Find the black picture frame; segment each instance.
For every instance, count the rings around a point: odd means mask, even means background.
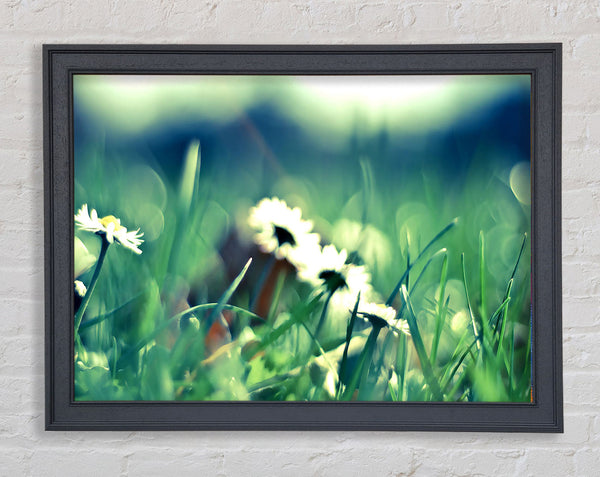
[[[43,49],[45,234],[45,371],[46,387],[45,420],[47,430],[367,430],[563,432],[561,299],[561,119],[562,45],[555,43],[528,44],[376,46],[279,46],[55,45],[45,45]],[[73,129],[72,76],[80,73],[127,74],[406,74],[527,74],[531,75],[532,151],[532,371],[535,396],[532,404],[502,403],[270,402],[74,402],[73,393]]]

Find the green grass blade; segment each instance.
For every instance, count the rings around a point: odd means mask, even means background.
[[[515,348],[514,344],[515,338],[515,324],[511,319],[511,332],[509,344],[509,350],[510,354],[509,363],[510,364],[509,371],[509,393],[512,395],[515,389],[514,384],[515,384],[514,375],[514,369]]]
[[[445,254],[442,265],[440,280],[440,289],[438,294],[436,315],[435,320],[435,329],[431,349],[431,360],[432,366],[435,365],[440,338],[447,307],[448,307],[448,299],[444,305],[445,290],[447,282],[448,260],[448,256]]]
[[[345,344],[343,352],[342,359],[340,363],[339,374],[340,379],[338,383],[338,387],[336,395],[338,399],[340,395],[342,386],[342,378],[345,374],[349,347],[352,336],[353,329],[355,324],[360,300],[360,292],[359,292],[347,327]]]
[[[480,230],[479,239],[479,258],[480,292],[481,302],[480,315],[483,317],[487,317],[487,304],[486,281],[486,275],[485,268],[486,270],[485,257],[485,243],[484,239],[483,230]]]
[[[407,321],[410,329],[411,337],[416,350],[420,362],[424,377],[434,397],[437,401],[443,401],[443,396],[439,384],[433,372],[430,360],[428,356],[417,324],[416,317],[406,287],[402,285],[402,292],[404,300],[406,304],[407,316]]]
[[[130,307],[137,304],[136,302],[148,292],[148,288],[147,288],[130,299],[124,303],[103,314],[95,316],[94,318],[82,322],[79,329],[82,331],[92,326],[99,324],[107,319],[111,318],[117,314],[122,311],[126,311]]]
[[[483,341],[482,330],[483,332],[483,327],[473,312],[466,278],[465,257],[463,252],[461,255],[461,260],[462,276],[466,300],[469,314],[471,321],[474,334],[477,344],[477,348],[480,349]]]
[[[301,321],[316,308],[323,294],[321,292],[307,304],[300,304],[299,309],[292,310],[292,314],[289,319],[276,328],[272,330],[262,339],[257,351],[262,350],[274,342],[295,325]]]
[[[273,323],[279,304],[284,283],[285,283],[286,275],[285,273],[280,273],[277,279],[273,295],[272,303],[271,303],[267,317],[267,322]]]
[[[301,321],[300,323],[308,333],[319,353],[320,354],[316,356],[322,356],[324,361],[326,365],[333,374],[336,379],[340,381],[337,370],[335,368],[328,357],[325,351],[317,339],[317,338],[311,331],[305,322]]]
[[[501,324],[499,338],[499,347],[502,348],[504,338],[507,319],[506,319],[508,312],[508,305],[511,299],[511,293],[513,285],[513,279],[510,279],[506,291],[505,298],[496,326],[496,331],[498,328],[498,324]]]
[[[113,349],[112,370],[112,379],[114,380],[116,376],[117,366],[118,345],[116,337],[113,336],[112,341]]]
[[[443,386],[444,392],[448,393],[448,387],[451,383],[454,376],[463,362],[469,354],[472,356],[473,361],[475,361],[475,357],[472,353],[472,348],[477,342],[477,340],[473,340],[471,343],[461,355],[459,359],[453,368],[444,385]],[[452,397],[453,391],[447,394]]]
[[[286,381],[286,380],[298,377],[301,374],[302,368],[297,368],[293,370],[286,373],[271,377],[265,380],[248,386],[247,390],[249,394],[252,394],[267,388],[275,386]]]
[[[417,257],[404,273],[388,298],[386,302],[386,306],[391,306],[403,283],[411,268],[422,258],[432,245],[442,237],[456,225],[458,221],[458,218],[455,218],[430,241],[420,253]]]
[[[366,224],[368,220],[369,209],[372,202],[373,180],[373,176],[370,163],[367,159],[361,159],[360,162],[363,184],[363,195],[364,193],[363,202],[363,210],[362,223]]]
[[[370,364],[372,355],[374,350],[377,338],[381,329],[377,327],[374,327],[368,337],[364,347],[359,357],[356,368],[341,398],[342,401],[350,401],[360,381],[363,381],[363,376],[368,372],[368,368]]]
[[[250,258],[245,265],[242,270],[222,295],[219,300],[216,307],[213,310],[206,322],[207,329],[210,328],[219,315],[223,309],[224,305],[227,304],[233,294],[243,279],[252,262],[252,258]]]
[[[524,234],[518,256],[510,278],[508,282],[505,294],[504,301],[510,298],[513,284],[517,269],[521,258],[525,248],[527,238],[527,234]],[[508,303],[504,307],[499,319],[501,322],[501,328],[499,340],[500,342],[500,346],[502,346],[504,335],[505,333],[506,317],[508,310]],[[496,330],[498,327],[496,325]]]
[[[187,149],[184,161],[184,165],[179,192],[179,205],[181,214],[187,215],[190,209],[194,193],[198,194],[198,185],[200,174],[201,163],[200,146],[200,142],[197,140],[193,140],[189,145]]]
[[[447,257],[447,248],[442,248],[433,254],[430,258],[426,263],[416,279],[413,284],[412,289],[412,293],[416,289],[423,278],[426,271],[433,261],[441,256]],[[396,327],[401,317],[405,306],[405,302],[403,302],[398,311],[396,323]],[[408,291],[408,285],[405,285]]]
[[[396,402],[399,401],[398,395],[394,389],[390,381],[388,381],[388,389],[392,398],[392,401]]]
[[[407,247],[406,268],[406,272],[405,285],[407,289],[411,289],[409,288],[410,282],[410,277],[411,263],[410,256],[411,242],[410,233],[408,229],[407,229],[406,233]]]
[[[398,376],[398,396],[399,400],[403,400],[404,394],[405,380],[407,361],[407,337],[403,332],[399,336],[398,347],[396,353],[396,368]]]
[[[501,322],[500,317],[499,319],[500,314],[504,309],[505,306],[511,301],[511,297],[507,297],[498,307],[491,316],[488,322],[488,323],[490,327],[494,324],[494,334],[498,333],[498,328]]]
[[[424,276],[425,272],[434,260],[442,254],[445,258],[447,255],[447,251],[444,247],[435,253],[426,263],[413,285],[412,290],[414,291],[418,286]],[[404,311],[405,303],[403,302],[398,311],[395,325],[396,329],[398,325]],[[382,348],[385,349],[389,346],[392,336],[389,332],[384,339]],[[376,367],[377,369],[377,373],[381,373],[381,368],[383,364],[384,357],[383,352],[379,359]],[[408,274],[407,277],[407,283],[405,285],[408,291]]]

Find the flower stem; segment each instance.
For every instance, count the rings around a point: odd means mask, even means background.
[[[105,237],[102,237],[102,243],[100,252],[92,278],[85,295],[83,298],[80,306],[74,317],[74,332],[76,337],[78,337],[78,332],[85,312],[97,282],[99,274],[103,264],[108,248],[110,244]]]

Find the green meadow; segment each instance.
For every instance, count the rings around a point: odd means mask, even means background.
[[[385,77],[289,77],[271,76],[189,77],[74,76],[75,174],[74,380],[76,400],[375,401],[530,402],[534,391],[531,387],[531,305],[530,91],[529,76]]]

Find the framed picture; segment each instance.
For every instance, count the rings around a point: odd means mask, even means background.
[[[561,280],[560,205],[561,44],[508,44],[504,45],[351,46],[255,46],[45,45],[44,50],[44,110],[46,351],[46,428],[50,430],[155,429],[318,429],[562,432]]]

